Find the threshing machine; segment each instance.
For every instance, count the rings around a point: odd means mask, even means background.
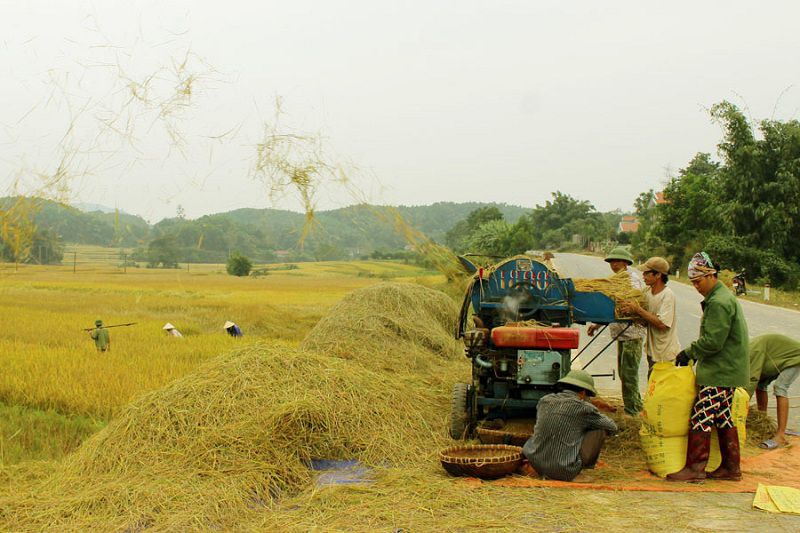
[[[608,324],[615,321],[615,304],[609,297],[602,293],[576,291],[571,279],[562,279],[544,264],[527,256],[515,256],[488,268],[480,268],[465,257],[459,257],[464,267],[474,275],[461,308],[457,337],[464,339],[466,356],[472,361],[472,383],[456,383],[453,389],[450,433],[453,438],[471,437],[477,425],[482,420],[533,417],[538,399],[554,390],[556,382],[571,370],[571,350],[579,347],[579,329],[571,327],[574,323]]]

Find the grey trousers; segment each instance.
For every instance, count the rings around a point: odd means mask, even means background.
[[[597,461],[606,438],[606,431],[601,429],[588,431],[584,436],[579,454],[580,456],[583,468],[593,468]]]

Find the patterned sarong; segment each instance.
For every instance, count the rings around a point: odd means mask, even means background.
[[[734,424],[732,416],[731,406],[734,396],[735,388],[729,387],[701,387],[699,392],[691,414],[690,423],[692,430],[701,430],[705,432],[710,432],[715,425],[718,429],[733,428]]]

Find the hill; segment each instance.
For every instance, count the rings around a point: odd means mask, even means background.
[[[230,252],[236,250],[258,261],[274,260],[276,250],[295,250],[288,259],[341,259],[365,256],[377,251],[401,250],[407,243],[393,228],[397,212],[411,226],[437,241],[442,242],[446,233],[455,223],[466,218],[474,209],[493,205],[502,211],[509,222],[515,222],[528,209],[504,204],[470,202],[466,203],[441,202],[426,206],[401,206],[397,207],[361,205],[315,213],[310,233],[305,238],[302,247],[298,245],[304,230],[306,215],[288,210],[247,208],[203,216],[193,220],[182,218],[167,218],[151,226],[141,217],[117,211],[111,213],[100,211],[84,212],[72,206],[41,199],[34,223],[39,227],[46,228],[60,237],[61,242],[105,246],[140,247],[138,260],[148,260],[146,249],[155,241],[163,248],[174,249],[174,261],[224,261]]]

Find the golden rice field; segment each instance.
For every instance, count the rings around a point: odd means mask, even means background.
[[[71,267],[22,266],[15,272],[12,264],[0,267],[0,314],[4,321],[0,333],[0,403],[7,405],[55,411],[60,414],[106,420],[138,394],[161,387],[191,371],[208,358],[256,341],[283,340],[296,344],[336,301],[352,290],[389,279],[438,283],[440,277],[412,266],[383,262],[353,262],[349,263],[302,263],[297,270],[275,271],[259,278],[239,278],[225,274],[224,265],[192,265],[191,270],[128,269],[127,273],[98,264],[95,271],[80,270],[73,275]],[[99,354],[84,328],[92,327],[96,318],[102,318],[107,325],[134,322],[134,326],[110,329],[112,351]],[[245,338],[229,338],[221,327],[226,320],[233,320],[244,330]],[[161,328],[165,322],[172,322],[184,335],[184,339],[167,338]]]

